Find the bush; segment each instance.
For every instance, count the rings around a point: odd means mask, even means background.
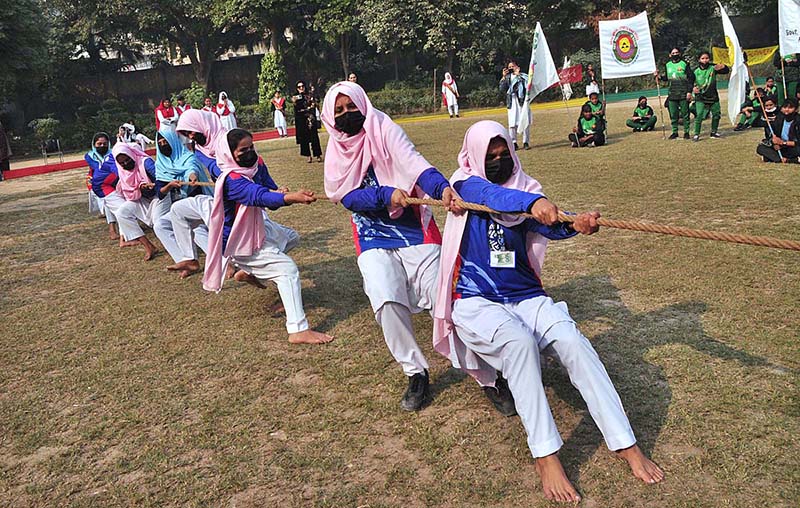
[[[36,139],[41,144],[48,140],[55,138],[60,124],[61,122],[56,119],[47,117],[49,118],[42,118],[31,121],[27,126],[33,130]]]
[[[272,115],[267,112],[259,105],[248,105],[246,106],[240,106],[236,111],[236,116],[239,127],[252,131],[261,130],[272,127]]]
[[[202,108],[204,104],[204,99],[210,96],[208,91],[200,84],[193,81],[190,87],[182,90],[179,92],[172,98],[173,104],[175,104],[178,96],[183,96],[187,103],[192,105],[193,108]]]
[[[259,104],[263,107],[269,107],[270,102],[274,95],[275,91],[284,91],[286,88],[286,73],[280,58],[277,54],[270,52],[266,52],[262,58],[261,69],[258,79],[258,96]]]

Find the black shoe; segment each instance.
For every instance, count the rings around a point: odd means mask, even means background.
[[[424,374],[418,373],[409,377],[409,382],[408,387],[401,401],[401,408],[407,411],[418,411],[422,406],[428,394],[429,382],[428,370],[424,370]]]
[[[524,143],[523,145],[523,149],[526,150],[530,150],[530,147],[528,143]]]
[[[712,132],[709,137],[712,138],[721,138],[722,136],[717,132]]]
[[[460,117],[457,113],[455,116],[456,118],[460,118]]]
[[[690,138],[690,134],[689,133],[685,133],[684,135],[684,139],[687,140],[691,139]]]
[[[670,140],[673,140],[678,138],[679,137],[677,132],[673,132],[669,137]]]
[[[495,387],[483,387],[483,390],[486,396],[493,404],[496,409],[503,415],[507,417],[515,416],[517,414],[512,393],[508,387],[507,381],[499,375],[495,383]]]
[[[519,146],[518,146],[517,142],[514,142],[514,147],[515,151],[519,150]]]

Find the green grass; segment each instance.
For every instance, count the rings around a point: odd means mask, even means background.
[[[165,271],[166,255],[144,264],[139,249],[119,249],[105,237],[105,221],[87,216],[80,171],[3,183],[0,193],[0,506],[546,506],[519,419],[499,417],[472,381],[454,370],[430,348],[431,320],[426,314],[415,318],[419,341],[432,364],[435,400],[417,415],[400,411],[398,403],[406,382],[390,356],[361,287],[347,212],[326,202],[282,209],[270,216],[298,230],[304,240],[293,255],[302,272],[306,310],[313,327],[336,334],[334,343],[317,347],[288,345],[282,318],[269,316],[266,309],[278,300],[277,291],[230,284],[218,295],[203,293],[198,276],[182,281]],[[560,453],[568,474],[591,507],[714,507],[795,506],[800,492],[798,370],[799,253],[606,229],[595,236],[551,243],[542,278],[551,295],[568,303],[572,314],[600,354],[619,391],[642,447],[667,471],[667,481],[652,488],[639,483],[607,450],[578,393],[557,365],[545,369],[547,392],[566,445]],[[534,150],[519,152],[526,170],[541,181],[549,198],[568,210],[596,209],[608,217],[798,239],[800,171],[796,167],[760,164],[753,153],[759,135],[752,131],[697,143],[662,140],[660,132],[630,134],[619,127],[633,105],[610,105],[611,140],[605,148],[572,150],[565,143],[573,120],[560,110],[535,113]],[[421,152],[447,175],[452,173],[464,133],[474,118],[403,124]],[[305,164],[291,139],[260,145],[278,183],[322,191],[322,164]],[[17,206],[30,194],[37,198],[33,205]],[[39,200],[46,189],[54,199]]]

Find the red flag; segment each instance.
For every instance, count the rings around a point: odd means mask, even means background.
[[[563,69],[558,72],[559,76],[560,84],[564,85],[565,84],[578,83],[582,81],[582,64],[577,64]]]

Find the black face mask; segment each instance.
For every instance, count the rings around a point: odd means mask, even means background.
[[[335,125],[336,129],[349,135],[352,136],[360,132],[363,127],[365,120],[365,116],[359,111],[349,111],[341,115],[335,117]]]
[[[96,152],[99,154],[104,156],[105,155],[108,153],[108,146],[106,145],[102,145],[104,146],[99,146],[95,147]]]
[[[670,57],[672,61],[676,63],[680,61],[681,59],[680,55],[673,55]]]
[[[511,177],[514,167],[514,159],[510,156],[485,161],[485,173],[487,178],[491,183],[498,184],[503,184]]]
[[[158,149],[160,153],[166,157],[170,157],[172,153],[172,147],[168,144],[170,143],[168,143],[162,144],[158,144]]]
[[[699,67],[704,70],[709,67],[710,64],[708,63],[702,64],[704,63],[699,63]]]
[[[788,121],[793,121],[796,119],[797,115],[797,111],[796,110],[790,114],[784,114],[784,118]]]
[[[237,164],[241,167],[251,167],[255,165],[258,160],[258,156],[257,152],[253,149],[252,149],[240,155],[238,159],[236,159]]]
[[[207,139],[205,135],[201,133],[195,133],[193,140],[196,146],[205,146],[207,143]]]
[[[120,163],[120,166],[127,171],[132,171],[135,167],[136,163],[133,159],[129,159],[123,163]]]

